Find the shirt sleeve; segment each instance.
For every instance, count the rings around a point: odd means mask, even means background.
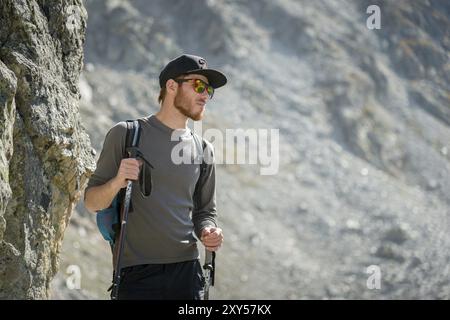
[[[206,172],[199,182],[199,188],[194,197],[194,205],[192,217],[196,235],[200,240],[201,236],[201,231],[204,227],[211,226],[217,227],[216,196],[215,166],[214,151],[212,144],[206,141],[206,151],[209,155],[209,161],[207,161]]]
[[[96,170],[90,178],[86,190],[94,186],[98,186],[104,184],[116,176],[118,170],[123,156],[123,151],[125,144],[127,126],[125,122],[119,122],[109,130],[105,137],[101,153],[97,161]]]

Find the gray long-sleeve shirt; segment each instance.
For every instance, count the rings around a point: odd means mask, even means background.
[[[181,142],[194,145],[194,140],[189,129],[181,130],[180,141],[170,141],[174,130],[168,127],[153,115],[138,120],[141,126],[141,134],[138,146],[144,156],[154,167],[151,171],[153,186],[150,196],[146,198],[141,194],[138,181],[133,183],[132,195],[131,199],[133,208],[128,217],[127,231],[122,258],[122,267],[143,264],[172,263],[195,259],[199,257],[196,240],[193,233],[200,239],[200,230],[206,226],[217,226],[216,217],[215,182],[215,168],[214,161],[207,165],[205,177],[201,183],[200,194],[197,206],[194,206],[194,189],[200,174],[200,164],[190,163],[175,164],[171,157],[173,149]],[[123,154],[126,137],[126,122],[119,122],[110,130],[106,136],[96,169],[89,181],[87,188],[104,184],[117,174]],[[213,146],[206,140],[206,152],[213,157]]]

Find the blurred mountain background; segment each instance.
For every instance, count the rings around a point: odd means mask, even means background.
[[[84,68],[80,83],[82,120],[98,156],[106,133],[117,121],[145,116],[157,112],[158,76],[161,68],[170,60],[183,53],[191,53],[205,57],[209,66],[223,71],[228,77],[229,85],[218,90],[207,108],[202,130],[215,127],[225,134],[225,129],[279,129],[279,173],[271,176],[259,175],[260,165],[217,165],[217,204],[220,224],[224,230],[225,242],[217,257],[216,285],[211,292],[212,299],[450,299],[450,73],[450,2],[443,0],[384,1],[216,0],[155,0],[151,1],[85,0],[84,4],[88,13]],[[108,299],[107,289],[112,278],[110,249],[97,230],[94,216],[86,211],[81,200],[73,214],[64,237],[59,271],[52,285],[52,299]],[[366,23],[371,14],[365,11],[372,4],[381,8],[381,29],[369,29]],[[381,270],[381,289],[369,289],[372,264]],[[81,288],[77,290],[67,285],[73,278],[73,265],[78,266],[81,277]]]

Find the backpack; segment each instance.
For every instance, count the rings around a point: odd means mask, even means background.
[[[104,209],[97,212],[96,219],[98,228],[104,239],[109,242],[112,249],[117,235],[120,230],[120,224],[119,220],[121,208],[125,195],[123,187],[113,199],[110,207]],[[140,126],[138,120],[126,120],[127,127],[126,138],[126,142],[123,154],[123,158],[127,158],[126,150],[130,147],[137,147],[139,142],[140,134]]]
[[[97,226],[104,239],[109,242],[112,249],[120,230],[120,217],[121,207],[124,202],[125,192],[125,188],[122,188],[113,199],[110,207],[98,211],[96,217]],[[152,166],[143,156],[137,147],[139,143],[140,133],[141,128],[138,120],[127,120],[126,142],[123,154],[123,158],[128,158],[127,150],[130,148],[137,148],[137,154],[152,168]],[[202,160],[200,167],[200,175],[195,187],[194,196],[194,206],[197,206],[198,202],[200,199],[200,184],[206,172],[206,168],[207,166],[203,154],[206,147],[206,143],[202,138],[200,143],[198,136],[191,132],[198,150],[202,150],[201,156]],[[144,197],[150,196],[152,185],[151,176],[150,172],[146,172],[146,166],[142,166],[140,176],[141,190]],[[130,212],[132,212],[132,206],[130,201]],[[149,185],[149,191],[145,187]]]

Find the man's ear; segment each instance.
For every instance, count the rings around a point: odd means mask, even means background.
[[[169,79],[166,83],[166,91],[175,94],[177,90],[178,86],[178,83],[173,80],[174,79]]]

